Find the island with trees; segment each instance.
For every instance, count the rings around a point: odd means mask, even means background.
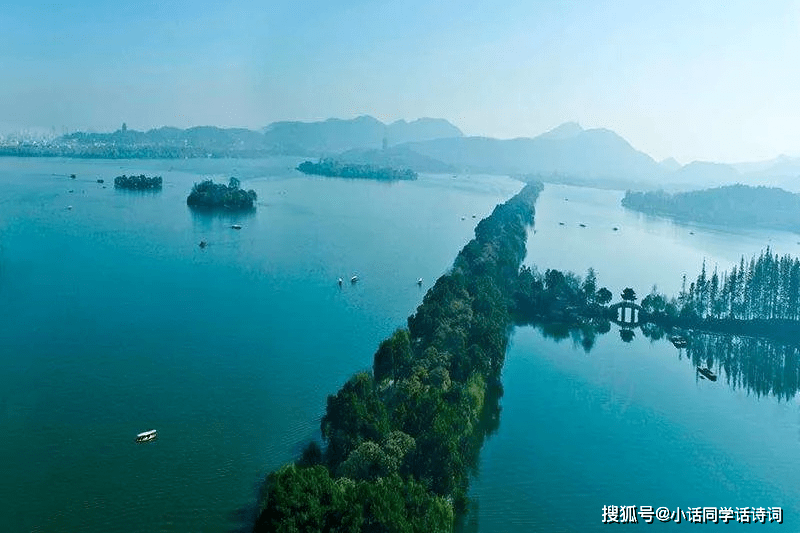
[[[162,187],[162,177],[158,176],[148,177],[143,174],[128,176],[124,175],[116,177],[114,181],[115,188],[133,190],[160,190]]]
[[[254,209],[257,196],[255,190],[247,190],[240,188],[240,181],[234,177],[230,177],[228,185],[215,183],[211,179],[195,183],[187,199],[187,205],[194,208],[207,209],[250,210]]]
[[[366,164],[353,164],[343,163],[331,158],[324,158],[315,163],[310,161],[306,161],[298,165],[297,169],[305,174],[357,179],[369,179],[383,181],[414,180],[418,177],[417,173],[409,169],[398,169]]]
[[[761,227],[796,232],[800,233],[800,195],[778,188],[760,186],[732,185],[703,190],[670,194],[663,191],[649,192],[626,192],[621,204],[627,208],[647,214],[667,217],[683,221],[739,227]]]
[[[500,375],[513,322],[510,307],[518,271],[526,253],[527,226],[533,223],[534,205],[542,184],[528,184],[519,194],[497,208],[475,228],[475,236],[458,255],[451,270],[436,281],[407,325],[382,342],[375,353],[372,371],[355,374],[335,395],[329,396],[320,427],[325,446],[312,441],[298,460],[268,475],[255,531],[375,531],[452,532],[457,514],[466,507],[469,479],[486,435],[496,430],[499,419]]]

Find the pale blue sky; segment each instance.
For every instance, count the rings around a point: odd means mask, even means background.
[[[533,136],[571,119],[587,127],[606,127],[620,133],[636,147],[658,159],[738,161],[771,158],[781,153],[800,154],[800,1],[585,1],[459,2],[277,1],[265,2],[152,1],[128,3],[89,0],[50,6],[37,1],[6,3],[0,4],[0,129],[17,129],[25,127],[114,130],[124,121],[132,128],[204,125],[260,127],[276,120],[309,120],[370,114],[384,121],[432,116],[449,119],[469,134],[500,137]]]

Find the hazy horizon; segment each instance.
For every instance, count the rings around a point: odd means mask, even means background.
[[[253,0],[220,6],[207,2],[145,2],[134,5],[112,5],[92,0],[56,7],[39,2],[6,5],[0,18],[0,62],[6,66],[0,90],[0,131],[115,131],[124,121],[130,129],[144,130],[164,126],[187,127],[203,125],[257,129],[280,120],[310,121],[370,115],[386,123],[423,117],[445,118],[467,134],[500,138],[533,137],[571,120],[587,128],[609,128],[658,161],[671,156],[683,164],[698,160],[730,163],[771,159],[781,154],[800,155],[800,118],[796,103],[800,87],[800,72],[790,67],[800,52],[800,1],[774,1],[755,6],[743,1],[695,5],[689,1],[641,3],[625,1],[614,4],[548,2],[498,4],[412,1],[399,5],[373,5],[362,1],[289,3],[281,0],[264,5]]]

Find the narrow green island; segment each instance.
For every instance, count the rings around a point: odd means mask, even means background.
[[[190,207],[204,209],[249,210],[254,209],[257,195],[254,190],[240,189],[240,181],[234,177],[230,177],[228,185],[215,183],[210,179],[195,184],[187,198],[187,203]]]
[[[437,280],[405,327],[381,343],[375,355],[372,372],[357,373],[335,395],[329,396],[321,427],[324,444],[310,443],[297,461],[269,474],[265,482],[255,532],[387,531],[392,532],[450,532],[454,527],[456,516],[466,508],[469,481],[485,436],[496,429],[499,419],[500,375],[512,325],[511,303],[518,272],[526,253],[526,228],[534,222],[534,204],[543,186],[531,183],[478,224],[474,238],[459,253],[451,270]]]
[[[649,192],[637,192],[627,191],[621,203],[624,207],[647,214],[673,218],[677,220],[738,227],[759,227],[796,232],[800,233],[800,196],[779,188],[759,186],[733,185],[703,190],[669,194],[663,191]]]
[[[305,174],[357,179],[369,179],[383,181],[414,180],[418,178],[418,174],[412,170],[408,169],[397,169],[366,164],[348,164],[340,162],[330,158],[326,158],[314,163],[310,161],[306,161],[298,165],[297,169]]]
[[[158,176],[148,177],[143,174],[139,175],[125,176],[127,175],[117,176],[114,180],[114,188],[134,190],[160,190],[162,187],[162,177]]]

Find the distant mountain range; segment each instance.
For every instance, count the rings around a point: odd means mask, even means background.
[[[123,127],[112,133],[73,133],[45,143],[14,142],[0,145],[0,155],[112,158],[255,157],[283,154],[315,158],[335,157],[347,162],[410,168],[418,172],[506,174],[534,178],[546,181],[619,188],[676,190],[715,186],[740,182],[755,185],[776,185],[791,190],[800,190],[800,159],[783,156],[771,161],[731,165],[705,162],[693,162],[683,166],[671,158],[659,162],[631,146],[623,137],[608,129],[585,129],[575,122],[568,122],[536,137],[503,140],[485,137],[465,136],[460,129],[444,119],[423,118],[409,122],[402,120],[386,124],[369,115],[351,119],[332,119],[316,122],[275,122],[258,131],[239,128],[196,127],[187,129],[165,127],[142,132]]]

